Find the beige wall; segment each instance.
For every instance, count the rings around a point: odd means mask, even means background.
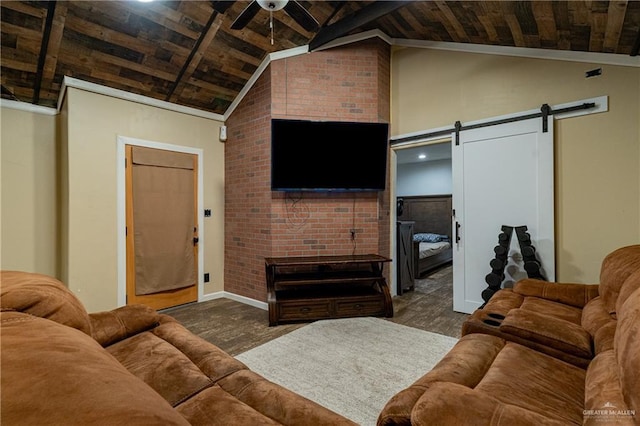
[[[66,240],[68,253],[66,281],[69,287],[82,301],[89,312],[114,308],[117,303],[117,233],[125,231],[117,229],[116,141],[117,135],[202,149],[204,154],[204,208],[212,208],[213,216],[206,219],[201,229],[204,240],[204,272],[210,272],[211,281],[204,289],[205,294],[223,290],[224,184],[224,145],[218,141],[220,122],[179,113],[70,88],[65,99],[68,115],[67,127],[68,135],[63,148],[67,152],[68,176],[68,195],[68,227],[63,227],[62,241]]]
[[[1,112],[1,227],[1,268],[34,272],[57,276],[57,229],[56,142],[56,116],[23,111],[2,107]]]
[[[640,104],[640,68],[603,65],[422,49],[407,49],[395,50],[392,56],[392,136],[452,125],[457,120],[465,122],[537,108],[544,103],[559,104],[604,95],[609,96],[609,112],[556,121],[556,278],[562,281],[597,282],[602,258],[617,247],[640,242]],[[603,68],[603,76],[585,79],[585,71],[599,67]]]

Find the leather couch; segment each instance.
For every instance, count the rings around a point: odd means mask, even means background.
[[[259,376],[244,365],[215,346],[195,336],[171,318],[142,305],[133,305],[106,312],[88,314],[77,298],[60,282],[44,275],[3,271],[1,275],[1,392],[0,423],[8,425],[73,425],[239,425],[350,425],[354,423],[323,407]]]
[[[447,355],[431,370],[409,387],[392,397],[379,416],[377,425],[600,425],[605,424],[640,425],[640,245],[621,248],[608,255],[602,263],[600,285],[561,284],[530,280],[519,283],[511,290],[499,290],[484,308],[473,314],[463,328],[463,336]],[[584,353],[577,353],[577,347],[585,349]]]

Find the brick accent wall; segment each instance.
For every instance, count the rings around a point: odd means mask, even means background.
[[[270,142],[271,77],[269,72],[264,72],[253,86],[249,95],[245,97],[226,123],[228,130],[228,139],[225,145],[225,278],[225,290],[260,301],[266,300],[266,286],[264,278],[264,258],[271,255],[271,237]]]
[[[227,121],[228,133],[225,155],[225,290],[262,301],[266,301],[266,286],[264,272],[264,256],[288,256],[377,253],[389,256],[389,192],[332,194],[320,193],[288,194],[270,191],[270,118],[285,118],[341,121],[388,122],[390,111],[390,47],[377,38],[358,43],[272,62]],[[351,229],[356,229],[355,240],[351,236]]]

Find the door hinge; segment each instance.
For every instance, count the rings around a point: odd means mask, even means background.
[[[128,227],[125,227],[125,236],[128,236]]]

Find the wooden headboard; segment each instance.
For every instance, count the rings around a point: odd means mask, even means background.
[[[435,196],[414,196],[398,197],[398,200],[403,199],[403,214],[398,216],[398,220],[407,221],[414,221],[414,233],[427,232],[442,234],[452,237],[452,227],[451,223],[452,207],[452,199],[451,195],[437,195]]]

